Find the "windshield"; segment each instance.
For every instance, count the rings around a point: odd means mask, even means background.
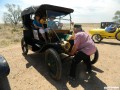
[[[52,23],[54,22],[56,22],[54,23],[54,26],[53,26],[55,29],[62,30],[63,29],[63,30],[70,29],[72,27],[70,26],[70,22],[71,22],[71,17],[70,17],[70,14],[66,14],[62,12],[53,11],[49,10],[47,11],[47,14],[48,16],[47,17],[48,17],[48,22],[50,22],[51,21],[51,18],[54,18],[52,19]],[[49,27],[50,25],[48,25]],[[47,23],[50,24],[50,23]],[[56,23],[56,26],[55,26]],[[52,24],[53,25],[53,24]],[[52,27],[52,26],[51,27]]]

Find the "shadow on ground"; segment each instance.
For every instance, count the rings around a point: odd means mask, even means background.
[[[120,43],[119,41],[119,43],[115,42],[108,42],[102,41],[99,43],[104,44],[114,45],[118,45],[119,47]]]
[[[5,78],[1,78],[0,81],[0,90],[11,90],[9,82],[7,77],[3,77]]]
[[[72,81],[67,78],[69,73],[69,69],[71,64],[71,61],[67,62],[65,62],[62,64],[63,70],[62,76],[61,80],[57,81],[52,79],[49,74],[49,71],[48,73],[44,60],[45,62],[44,58],[44,54],[40,54],[34,53],[35,54],[30,54],[26,56],[24,56],[25,58],[28,62],[26,65],[26,68],[30,68],[28,67],[32,66],[43,76],[55,87],[56,87],[57,90],[69,90],[67,86],[67,84],[68,82],[70,86],[74,88],[82,86],[81,87],[85,89],[83,90],[104,90],[104,87],[107,85],[96,76],[96,71],[97,73],[101,73],[105,72],[101,70],[96,67],[93,67],[94,72],[89,76],[89,75],[85,73],[86,65],[85,67],[84,63],[81,63],[77,66],[80,67],[77,71],[78,72],[77,74],[78,76],[76,77],[78,77],[76,81]]]

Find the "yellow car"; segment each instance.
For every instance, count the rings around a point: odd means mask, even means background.
[[[98,43],[101,42],[101,40],[103,40],[105,37],[106,39],[116,39],[120,41],[120,28],[118,24],[114,31],[111,32],[108,32],[105,30],[105,27],[106,27],[110,25],[110,23],[109,24],[107,24],[108,22],[103,22],[101,23],[101,28],[98,28],[98,29],[92,29],[92,30],[89,30],[89,32],[92,35],[92,39],[95,43]],[[102,26],[102,25],[104,25]],[[103,27],[104,26],[104,27]]]

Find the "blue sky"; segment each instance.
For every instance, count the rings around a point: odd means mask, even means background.
[[[72,13],[72,17],[74,22],[85,23],[98,23],[104,21],[112,21],[113,16],[114,18],[114,13],[118,10],[120,10],[120,0],[0,0],[0,23],[3,22],[2,19],[3,13],[7,11],[5,7],[5,5],[6,3],[19,5],[20,6],[22,10],[27,7],[35,5],[48,4],[56,5],[61,6],[62,6],[74,9],[74,13]]]

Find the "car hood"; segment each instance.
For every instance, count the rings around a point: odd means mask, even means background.
[[[92,29],[89,31],[105,31],[105,29],[97,28],[96,29]]]

